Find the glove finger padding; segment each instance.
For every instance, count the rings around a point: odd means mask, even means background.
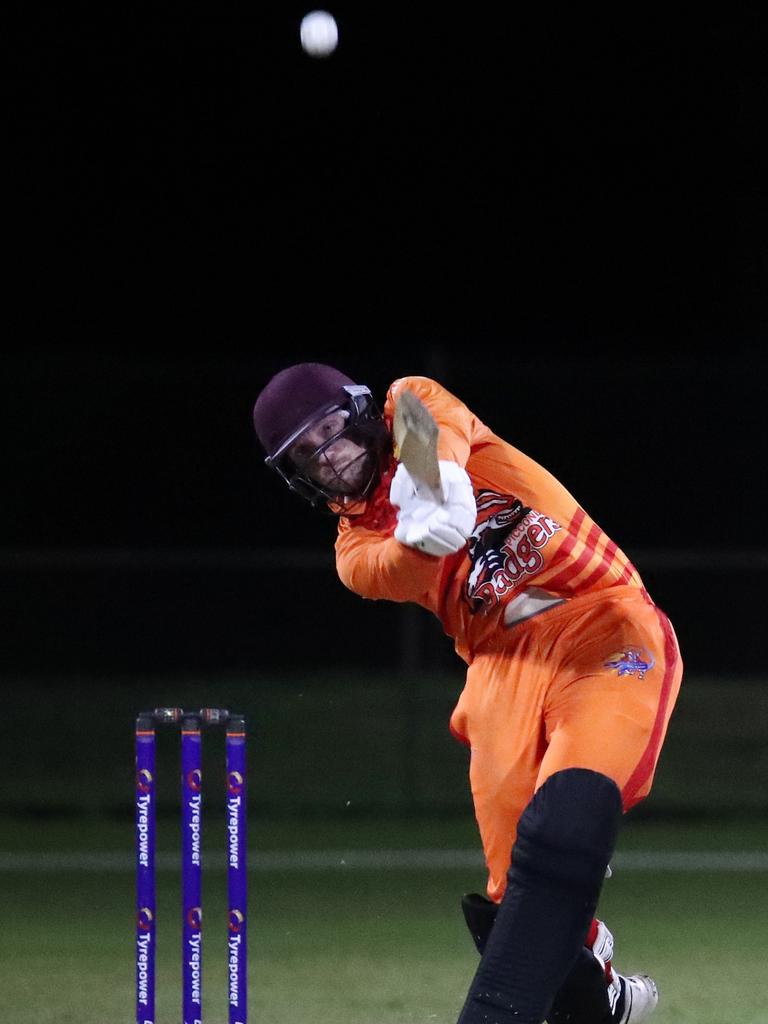
[[[456,462],[449,460],[440,460],[439,464],[441,479],[444,495],[448,499],[450,490],[456,490],[471,491],[472,487],[470,479],[465,469]]]
[[[390,503],[396,507],[401,508],[405,505],[408,500],[415,495],[415,486],[411,477],[407,469],[403,463],[399,463],[391,482],[389,496]]]
[[[471,480],[466,470],[456,463],[446,460],[440,460],[441,483],[444,497],[443,507],[448,513],[448,521],[464,534],[465,539],[469,537],[476,523],[477,511],[475,498]]]
[[[437,504],[434,500],[415,498],[407,502],[406,506],[400,509],[399,514],[399,519],[405,519],[414,523],[422,523],[429,519],[435,513],[444,507]]]
[[[462,548],[471,534],[476,522],[476,506],[471,481],[465,470],[456,463],[442,459],[439,464],[444,501],[440,503],[419,496],[415,482],[403,463],[398,466],[390,490],[390,502],[399,509],[395,538],[402,543],[416,548],[437,557],[453,554]]]
[[[436,506],[435,513],[425,520],[419,521],[407,516],[401,518],[395,531],[395,538],[405,544],[437,557],[442,557],[459,551],[466,544],[466,538],[462,532],[449,522],[439,521],[435,516],[443,510]]]
[[[439,460],[439,466],[444,505],[460,505],[476,516],[476,507],[471,480],[465,469],[456,463],[449,460]],[[399,463],[390,486],[389,501],[395,506],[405,511],[410,511],[411,506],[431,501],[429,497],[425,498],[420,494],[418,485],[403,463]]]
[[[476,521],[476,507],[473,496],[470,508],[464,501],[460,502],[449,501],[438,509],[434,517],[436,522],[441,522],[451,525],[462,534],[465,540],[472,534]]]

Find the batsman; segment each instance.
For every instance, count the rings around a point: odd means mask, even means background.
[[[657,986],[646,974],[621,975],[613,963],[613,937],[597,910],[624,814],[648,795],[683,675],[675,631],[626,555],[552,473],[495,433],[457,397],[431,378],[408,376],[395,380],[380,407],[369,389],[322,362],[291,365],[271,378],[256,399],[252,419],[267,462],[301,498],[337,516],[336,565],[341,582],[363,598],[417,603],[436,615],[467,667],[465,683],[449,723],[453,735],[469,748],[469,781],[487,868],[487,892],[466,894],[461,906],[480,959],[457,1024],[636,1024],[649,1018],[658,1004]]]

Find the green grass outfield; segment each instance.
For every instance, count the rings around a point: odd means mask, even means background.
[[[454,1024],[478,961],[458,906],[462,892],[484,889],[483,865],[470,854],[457,866],[408,867],[411,850],[478,850],[472,820],[375,821],[350,819],[341,822],[252,820],[250,824],[250,1021],[259,1024]],[[621,838],[613,877],[605,884],[600,912],[617,936],[616,964],[622,971],[646,970],[657,978],[663,999],[653,1024],[768,1024],[768,878],[765,825],[725,822],[666,824],[640,820],[628,823]],[[132,822],[128,820],[0,818],[0,893],[4,915],[0,952],[3,975],[3,1020],[15,1024],[113,1024],[134,1020],[134,882],[132,862]],[[225,880],[215,821],[206,822],[204,1017],[206,1024],[225,1024]],[[179,895],[178,874],[172,863],[159,872],[158,1024],[180,1020]],[[684,871],[660,860],[652,870],[643,870],[640,852],[722,853],[719,860],[690,858]],[[356,867],[355,850],[400,851],[400,866]],[[162,819],[158,847],[170,861],[178,850],[178,820]],[[298,859],[307,850],[325,851],[311,868]],[[751,850],[761,855],[750,862],[741,855]]]

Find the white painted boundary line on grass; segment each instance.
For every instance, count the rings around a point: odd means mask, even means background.
[[[404,849],[400,850],[333,850],[254,852],[249,853],[249,871],[307,871],[368,869],[381,870],[402,870],[483,869],[483,856],[475,849]],[[610,864],[615,872],[653,871],[658,872],[768,872],[768,851],[662,851],[638,850],[617,854]],[[100,872],[126,872],[134,870],[135,862],[133,854],[103,851],[98,853],[21,851],[17,852],[0,852],[0,873],[14,872],[45,873],[68,871],[91,873]],[[177,871],[180,866],[180,856],[174,853],[157,852],[156,868],[161,871]],[[207,870],[226,870],[225,856],[209,854],[203,862]]]

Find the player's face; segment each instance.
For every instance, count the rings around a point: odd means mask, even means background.
[[[329,414],[302,434],[292,446],[289,453],[291,459],[299,470],[328,492],[342,495],[358,493],[370,479],[372,457],[366,449],[341,434],[347,425],[348,413],[341,410]]]

